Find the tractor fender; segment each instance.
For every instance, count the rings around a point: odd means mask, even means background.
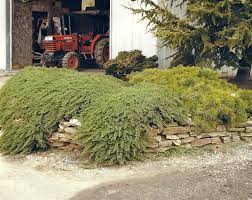
[[[101,39],[105,38],[109,38],[109,36],[103,35],[99,35],[99,34],[95,36],[92,41],[91,46],[92,52],[94,55],[94,51],[97,44]]]

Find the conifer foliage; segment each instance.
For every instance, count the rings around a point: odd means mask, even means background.
[[[242,69],[247,68],[247,72],[249,72],[252,60],[252,4],[251,0],[179,0],[163,1],[163,4],[157,4],[152,0],[138,0],[141,2],[142,8],[138,9],[132,9],[135,13],[142,14],[144,20],[148,20],[151,30],[161,41],[163,45],[171,48],[177,50],[173,58],[173,66],[177,66],[178,64],[189,65],[196,65],[204,63],[213,64],[217,67],[221,67],[225,65],[230,66],[238,67]],[[182,19],[175,15],[173,10],[175,6],[185,8],[186,12],[185,16]]]
[[[252,93],[247,90],[242,90],[224,80],[220,80],[216,71],[208,68],[190,67],[176,66],[178,67],[166,70],[154,69],[147,69],[140,73],[136,73],[129,76],[129,83],[151,83],[164,86],[180,95],[184,103],[184,107],[190,111],[192,119],[197,129],[203,132],[214,131],[218,124],[225,124],[226,126],[233,127],[240,123],[242,123],[246,121],[252,110]]]
[[[126,84],[121,81],[108,76],[95,76],[81,75],[77,72],[69,70],[59,69],[28,68],[18,73],[0,90],[0,123],[2,126],[3,134],[0,139],[0,149],[10,154],[25,153],[30,153],[35,150],[42,149],[46,149],[48,141],[47,138],[49,133],[56,131],[59,123],[65,116],[72,117],[78,117],[88,106],[95,99],[99,96],[122,88]]]
[[[128,161],[141,159],[148,143],[151,142],[148,133],[149,125],[154,124],[162,127],[171,122],[177,122],[180,124],[185,124],[187,120],[187,113],[177,95],[161,86],[150,84],[141,84],[131,87],[125,87],[119,92],[111,94],[103,95],[90,105],[82,115],[81,120],[83,123],[79,131],[77,141],[83,145],[85,150],[84,153],[88,155],[98,163],[107,164],[123,164]]]
[[[29,153],[37,150],[46,149],[48,146],[48,135],[53,132],[57,131],[59,123],[66,118],[76,118],[80,120],[81,126],[76,134],[76,142],[84,146],[83,153],[93,159],[96,163],[105,164],[121,164],[131,160],[140,159],[143,154],[148,142],[147,137],[147,129],[151,123],[161,126],[164,124],[175,121],[179,123],[185,123],[187,120],[187,113],[182,104],[179,97],[162,86],[157,86],[150,84],[131,86],[127,83],[110,76],[80,74],[78,72],[65,69],[27,68],[15,75],[0,91],[0,123],[3,133],[0,137],[0,150],[8,154]]]

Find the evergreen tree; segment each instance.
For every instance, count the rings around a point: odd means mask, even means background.
[[[166,46],[176,50],[176,52],[173,56],[173,60],[172,65],[175,66],[179,64],[188,65],[213,65],[217,68],[224,66],[229,66],[238,67],[237,80],[248,80],[252,62],[252,0],[164,0],[162,4],[158,4],[151,0],[139,0],[142,6],[138,9],[131,9],[137,14],[142,14],[142,20],[149,20],[149,28],[161,41],[163,46]],[[186,15],[181,19],[172,12],[174,5],[185,9]]]

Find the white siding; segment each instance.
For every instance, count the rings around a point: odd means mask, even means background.
[[[139,7],[137,1],[123,0],[111,0],[111,31],[110,29],[111,35],[111,59],[117,56],[118,52],[123,51],[128,51],[130,50],[139,49],[143,51],[144,55],[148,56],[157,55],[159,58],[159,62],[160,68],[168,68],[170,65],[171,59],[166,59],[171,55],[175,52],[174,51],[166,47],[161,48],[161,46],[157,38],[155,38],[152,34],[148,32],[147,26],[147,22],[140,21],[141,16],[133,15],[131,11],[125,8],[124,6],[128,6]],[[178,8],[174,6],[173,10],[176,15],[182,18],[185,13],[183,9]],[[156,0],[157,2],[160,0]]]
[[[158,43],[158,53],[157,53],[159,60],[159,67],[164,69],[169,68],[172,60],[172,58],[167,59],[169,57],[175,53],[175,51],[167,47],[162,47],[161,49],[161,45],[162,44]],[[177,17],[182,18],[184,17],[185,13],[185,8],[181,8],[176,6],[176,0],[174,4],[171,8],[172,11]],[[160,3],[162,3],[162,0],[159,0]]]
[[[131,11],[125,8],[124,6],[128,6],[128,7],[132,6],[137,7],[137,1],[123,0],[111,0],[111,26],[110,30],[111,34],[111,58],[115,58],[120,51],[127,51],[137,49],[142,50],[144,55],[148,56],[157,55],[157,39],[154,37],[147,31],[145,22],[139,22],[140,16],[133,15]]]
[[[5,0],[1,0],[0,3],[0,70],[5,70],[6,68],[6,51],[7,53],[6,44],[6,2]]]

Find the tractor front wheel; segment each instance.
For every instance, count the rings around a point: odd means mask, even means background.
[[[62,60],[62,66],[67,68],[70,69],[76,70],[78,69],[80,64],[80,60],[78,54],[75,52],[70,52],[66,53]]]
[[[95,46],[94,55],[95,59],[97,64],[101,67],[109,60],[109,38],[103,38],[99,40]]]

